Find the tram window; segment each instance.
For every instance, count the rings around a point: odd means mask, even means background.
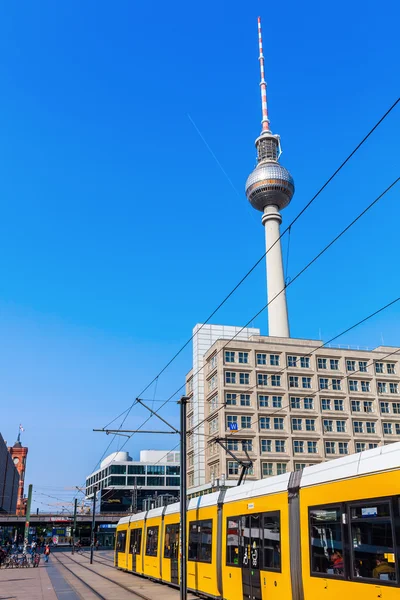
[[[319,507],[309,510],[310,522],[311,550],[311,571],[315,574],[324,574],[325,576],[344,577],[343,550],[342,532],[341,517],[341,511],[340,507]]]
[[[172,524],[170,525],[166,525],[165,531],[164,552],[164,557],[169,558],[173,557],[176,553],[174,549],[179,543],[179,524]]]
[[[147,527],[146,551],[146,556],[152,556],[156,557],[158,549],[158,535],[159,527],[157,526]]]
[[[263,518],[263,550],[264,558],[263,565],[265,569],[281,570],[281,557],[280,534],[280,515],[279,511],[274,513],[264,513]]]
[[[379,503],[375,502],[354,505],[350,505],[351,540],[353,553],[352,560],[352,574],[354,578],[365,578],[392,582],[396,582],[396,564],[393,529],[394,529],[389,502]]]
[[[226,564],[228,565],[239,566],[239,549],[240,523],[241,517],[231,517],[227,519],[227,534],[226,557]]]
[[[133,554],[141,554],[141,546],[142,530],[141,528],[139,529],[132,529],[131,531],[130,544],[130,553]]]
[[[207,562],[211,563],[212,555],[212,520],[205,520],[203,521],[189,522],[189,537],[188,560],[192,561]]]
[[[125,552],[126,544],[126,531],[120,531],[117,533],[117,537],[116,546],[117,552]]]

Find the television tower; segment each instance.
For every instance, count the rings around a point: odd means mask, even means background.
[[[267,289],[268,293],[268,327],[270,336],[285,337],[290,337],[287,305],[280,236],[280,225],[282,221],[280,211],[290,203],[294,193],[294,181],[289,172],[278,163],[281,152],[280,136],[271,132],[269,124],[267,100],[267,84],[265,80],[261,25],[261,21],[258,17],[259,56],[261,79],[260,83],[262,106],[262,130],[260,136],[256,139],[255,144],[257,151],[257,166],[249,176],[246,183],[246,195],[252,206],[263,213],[262,222],[265,228],[266,246]]]

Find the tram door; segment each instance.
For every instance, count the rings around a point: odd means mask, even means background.
[[[175,584],[179,584],[179,524],[170,524],[166,526],[166,538],[165,542],[166,546],[166,551],[165,556],[170,558],[170,571],[171,583]]]
[[[242,565],[243,600],[262,600],[261,591],[260,569],[261,555],[261,515],[248,515],[242,517],[241,555]]]
[[[141,552],[141,548],[142,528],[138,529],[131,529],[130,546],[130,552],[132,555],[132,571],[137,573],[137,559],[138,555],[140,556]]]

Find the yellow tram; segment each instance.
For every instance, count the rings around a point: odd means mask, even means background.
[[[345,600],[400,599],[400,443],[395,443],[310,467],[298,471],[253,482],[190,500],[187,508],[188,538],[187,557],[188,589],[208,598],[231,600],[321,600]],[[172,585],[179,585],[179,503],[122,518],[117,527],[115,560],[118,568]]]

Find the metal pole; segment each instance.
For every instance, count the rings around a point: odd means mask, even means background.
[[[24,543],[26,538],[27,542],[28,541],[30,518],[31,509],[32,495],[33,486],[34,485],[30,484],[28,490],[28,496],[26,512],[25,528]]]
[[[188,397],[182,396],[180,400],[180,431],[181,435],[180,452],[180,518],[181,528],[180,543],[181,547],[180,566],[180,600],[187,600],[187,517],[186,511],[187,507],[187,484],[186,479],[187,475],[186,460],[186,417]]]
[[[74,554],[75,538],[76,529],[77,513],[77,502],[78,502],[77,498],[75,498],[74,503],[74,514],[73,521],[72,538],[72,554]]]
[[[90,560],[90,564],[93,564],[94,543],[95,529],[95,519],[96,501],[97,489],[95,486],[94,489],[93,503],[92,512],[92,520],[91,539],[91,543]]]

